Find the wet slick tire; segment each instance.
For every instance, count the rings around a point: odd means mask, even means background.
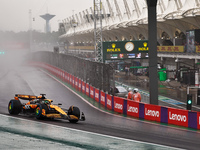
[[[8,105],[8,109],[9,113],[13,115],[17,115],[21,112],[22,108],[21,102],[18,100],[10,100],[10,101]]]
[[[69,122],[74,123],[78,122],[79,118],[80,118],[80,111],[78,107],[74,106],[70,106],[69,110],[68,111],[68,116],[73,115],[77,117],[78,119],[69,119]]]
[[[40,120],[45,118],[45,116],[42,112],[43,109],[45,111],[45,115],[48,109],[48,107],[44,104],[38,104],[38,106],[37,106],[35,111],[35,115],[37,119],[41,119]]]

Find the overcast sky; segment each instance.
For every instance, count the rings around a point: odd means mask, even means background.
[[[44,32],[45,22],[40,16],[46,14],[47,12],[50,14],[57,15],[50,21],[51,31],[57,31],[58,29],[58,23],[64,19],[72,15],[74,10],[75,13],[77,13],[93,6],[93,0],[0,0],[0,30],[7,31],[13,31],[17,32],[21,31],[25,31],[29,30],[30,26],[30,19],[29,10],[31,10],[32,14],[32,18],[35,18],[35,21],[32,21],[32,28],[37,31]]]

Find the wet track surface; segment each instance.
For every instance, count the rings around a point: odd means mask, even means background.
[[[85,113],[86,118],[86,122],[79,122],[76,124],[72,124],[67,121],[55,120],[47,120],[37,121],[34,117],[22,116],[17,116],[20,118],[26,119],[39,122],[42,122],[59,126],[82,130],[97,133],[129,139],[142,141],[171,146],[179,148],[190,149],[199,149],[200,145],[199,141],[200,139],[200,132],[198,131],[179,128],[173,127],[131,118],[120,116],[113,114],[106,113],[101,110],[95,108],[91,106],[75,94],[58,82],[40,70],[39,69],[24,66],[20,67],[9,68],[5,69],[0,79],[0,94],[1,98],[0,103],[0,113],[3,114],[8,115],[7,107],[9,100],[13,98],[15,94],[23,94],[38,95],[42,93],[47,94],[47,98],[54,99],[54,104],[59,103],[63,103],[62,108],[67,108],[71,105],[75,105],[79,107],[81,111]]]

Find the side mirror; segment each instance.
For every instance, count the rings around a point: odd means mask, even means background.
[[[58,103],[58,105],[63,105],[60,103]]]

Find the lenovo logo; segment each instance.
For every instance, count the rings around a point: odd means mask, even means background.
[[[115,108],[118,109],[122,110],[123,108],[122,104],[115,103]]]
[[[89,92],[89,88],[86,88],[86,92],[88,93]]]
[[[92,96],[94,96],[94,91],[92,89],[90,92],[91,97]]]
[[[84,91],[85,90],[85,86],[83,84],[82,86],[82,90]]]
[[[128,112],[138,113],[138,108],[136,107],[128,106]]]
[[[99,94],[97,93],[95,93],[95,97],[98,98],[99,98]]]
[[[107,99],[107,105],[111,106],[111,100],[109,99]]]
[[[159,117],[159,111],[151,110],[149,108],[149,111],[146,107],[145,110],[145,114],[146,116]]]
[[[105,97],[103,96],[101,96],[101,101],[104,102],[105,102]]]
[[[185,122],[187,121],[187,117],[184,115],[175,114],[171,113],[171,110],[169,113],[169,119],[172,120],[178,121]]]

